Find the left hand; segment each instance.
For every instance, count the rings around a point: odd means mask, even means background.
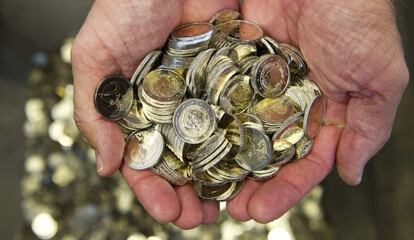
[[[268,222],[279,217],[305,196],[313,187],[321,182],[331,170],[336,159],[337,170],[344,181],[351,185],[360,184],[364,167],[368,160],[381,149],[391,135],[392,127],[398,105],[408,82],[408,72],[395,19],[395,13],[390,0],[245,0],[242,7],[242,14],[245,19],[258,23],[276,40],[293,44],[301,49],[311,69],[310,77],[316,81],[328,98],[326,121],[315,141],[313,151],[304,159],[284,166],[277,176],[264,183],[247,181],[240,194],[227,204],[228,212],[233,218],[243,221],[251,219],[261,222]]]

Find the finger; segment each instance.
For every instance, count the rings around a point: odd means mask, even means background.
[[[127,183],[141,204],[147,212],[150,215],[157,221],[161,223],[166,223],[171,222],[178,218],[180,214],[180,204],[179,199],[174,189],[166,180],[150,171],[151,170],[143,170],[139,171],[130,168],[126,165],[122,165],[121,171]]]
[[[210,0],[208,4],[202,0],[183,0],[183,13],[181,21],[183,23],[191,22],[196,21],[206,21],[210,19],[213,15],[221,10],[226,9],[230,9],[239,10],[239,0]]]
[[[212,200],[202,200],[201,202],[202,206],[203,216],[202,224],[211,224],[215,223],[219,215],[220,211],[219,206],[219,202]]]
[[[86,65],[85,62],[92,61],[88,56],[78,54],[84,49],[74,45],[72,52],[72,66],[74,78],[74,101],[75,107],[74,118],[78,128],[88,141],[91,147],[95,149],[97,169],[98,174],[102,176],[107,176],[112,174],[119,169],[122,159],[124,144],[123,135],[121,131],[115,123],[106,120],[94,110],[93,99],[95,89],[99,82],[104,76],[114,72],[119,72],[118,66],[108,66],[105,70],[95,67],[94,69],[91,64]]]
[[[251,198],[248,204],[248,211],[251,217],[258,222],[265,223],[280,217],[296,203],[301,199],[316,185],[322,181],[331,170],[334,162],[337,143],[342,130],[334,126],[324,126],[315,140],[312,152],[305,158],[296,162],[290,163],[283,167],[276,177],[272,178],[260,187]]]
[[[266,0],[243,0],[242,11],[243,19],[249,20],[258,24],[264,29],[268,32],[268,34],[279,41],[286,42],[297,42],[297,32],[295,31],[296,27],[296,22],[292,21],[295,18],[289,15],[294,14],[294,11],[298,9],[297,3],[298,1],[267,0]]]
[[[248,203],[251,198],[255,192],[263,183],[261,182],[250,180],[246,180],[239,194],[233,199],[228,202],[226,206],[228,214],[233,218],[236,220],[241,221],[247,221],[251,219],[251,217],[248,211]]]
[[[366,96],[354,96],[350,99],[348,109],[346,113],[347,117],[347,124],[342,135],[338,148],[337,159],[337,166],[339,174],[345,182],[351,185],[356,185],[360,183],[362,178],[364,168],[369,159],[381,149],[388,140],[391,134],[393,122],[396,114],[397,108],[403,93],[408,83],[408,71],[403,60],[396,58],[388,68],[383,71],[381,75],[371,83],[368,87],[373,94]],[[381,76],[389,77],[391,79],[381,79]]]
[[[185,185],[183,186],[179,186],[175,187],[175,188],[181,208],[180,214],[174,222],[174,224],[180,228],[185,230],[194,228],[201,224],[203,220],[203,216],[202,205],[198,197],[190,185]]]
[[[94,91],[100,81],[106,76],[112,74],[122,74],[129,78],[139,61],[149,50],[161,46],[167,37],[169,32],[178,22],[180,16],[170,15],[165,11],[161,11],[155,16],[152,11],[145,11],[145,9],[153,9],[160,1],[142,1],[138,3],[119,4],[114,1],[96,1],[76,39],[72,49],[72,66],[74,78],[74,95],[75,111],[74,116],[78,127],[96,152],[97,162],[97,169],[100,175],[105,176],[112,174],[120,167],[124,145],[122,133],[116,124],[103,119],[95,110],[93,102]],[[173,12],[181,12],[177,3],[161,1]],[[166,20],[161,24],[157,25],[160,20]],[[143,11],[137,11],[138,7]]]

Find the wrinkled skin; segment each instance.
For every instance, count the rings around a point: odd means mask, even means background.
[[[122,134],[116,124],[105,120],[95,112],[92,99],[95,88],[104,76],[115,73],[130,77],[141,59],[151,50],[162,46],[173,28],[181,23],[206,20],[219,10],[229,8],[240,10],[244,18],[260,24],[270,36],[280,41],[291,43],[301,49],[312,71],[311,76],[320,86],[328,98],[327,121],[316,139],[313,151],[305,159],[285,166],[277,176],[263,183],[247,181],[239,195],[227,204],[227,210],[232,217],[241,221],[252,219],[261,222],[267,222],[279,217],[301,199],[331,171],[335,162],[340,175],[347,184],[356,185],[360,182],[365,164],[389,139],[398,104],[408,82],[408,73],[395,21],[394,10],[391,2],[387,0],[247,0],[240,7],[237,0],[213,0],[206,4],[201,0],[176,0],[172,1],[154,0],[130,1],[124,0],[96,0],[83,27],[76,38],[72,51],[72,58],[75,92],[75,118],[77,125],[96,152],[98,173],[102,176],[108,176],[120,169],[127,182],[146,211],[156,220],[163,223],[171,222],[184,229],[215,222],[219,212],[218,203],[198,199],[190,186],[175,187],[149,171],[135,171],[122,164],[124,142]]]

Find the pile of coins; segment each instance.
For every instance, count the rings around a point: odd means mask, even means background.
[[[244,20],[239,20],[240,14],[232,10],[223,10],[215,15],[209,22],[198,22],[182,25],[173,30],[164,50],[152,50],[141,62],[130,80],[120,76],[110,76],[103,80],[97,88],[95,95],[95,105],[98,112],[107,119],[118,122],[126,137],[124,160],[129,167],[139,170],[149,169],[176,185],[192,184],[194,189],[201,198],[222,201],[229,200],[238,194],[246,178],[261,181],[274,177],[285,163],[304,158],[312,149],[313,141],[323,124],[326,106],[325,100],[318,86],[307,76],[309,69],[301,52],[293,46],[278,42],[265,34],[257,24]]]

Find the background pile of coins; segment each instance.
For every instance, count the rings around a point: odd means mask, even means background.
[[[208,22],[189,23],[178,27],[172,32],[164,51],[154,50],[145,57],[129,81],[121,76],[110,76],[103,80],[96,90],[95,101],[96,110],[109,120],[117,121],[124,131],[126,138],[124,161],[132,168],[140,170],[149,168],[173,184],[180,185],[192,182],[195,190],[201,198],[225,201],[237,195],[245,179],[265,180],[274,176],[282,166],[290,161],[301,159],[311,151],[314,138],[323,124],[325,112],[325,100],[317,85],[306,76],[309,70],[301,52],[292,46],[280,43],[264,34],[262,29],[254,23],[243,20],[238,20],[239,14],[229,9],[218,13]]]

